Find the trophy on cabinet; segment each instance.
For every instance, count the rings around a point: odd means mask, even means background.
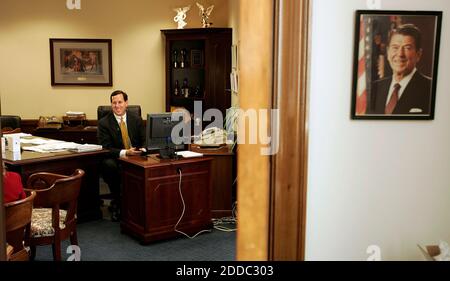
[[[178,24],[178,29],[182,29],[188,24],[184,21],[186,18],[186,14],[188,10],[189,12],[190,6],[185,6],[187,7],[172,9],[178,14],[174,17],[174,21]]]
[[[214,24],[211,22],[209,22],[209,17],[214,7],[214,5],[212,5],[205,10],[205,9],[202,5],[197,2],[198,3],[196,3],[199,9],[199,12],[202,19],[202,26],[203,28],[207,28]]]

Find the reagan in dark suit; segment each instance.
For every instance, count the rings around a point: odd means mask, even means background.
[[[145,142],[145,136],[142,118],[126,111],[128,104],[128,95],[122,91],[116,91],[112,93],[110,98],[111,102],[112,112],[101,119],[98,123],[98,139],[103,148],[107,149],[111,152],[108,157],[102,161],[101,167],[101,171],[104,181],[107,183],[114,198],[111,204],[112,220],[117,221],[120,217],[120,185],[121,181],[120,174],[120,166],[117,160],[120,157],[134,155],[138,155],[142,152],[135,148],[141,148]],[[122,132],[119,123],[123,118],[126,125],[126,129],[129,140],[124,141]],[[129,146],[127,148],[125,142]]]
[[[404,90],[393,111],[392,114],[430,114],[431,88],[431,79],[423,75],[416,71]],[[384,114],[390,86],[392,81],[392,77],[379,80],[373,83],[372,88],[372,93],[375,94],[375,109],[373,113],[378,114]]]
[[[392,70],[392,76],[372,83],[371,93],[372,97],[371,111],[376,114],[430,114],[432,85],[431,79],[421,74],[416,67],[422,56],[423,51],[421,47],[421,34],[419,29],[413,24],[404,24],[393,30],[390,34],[387,50],[387,59]],[[398,85],[400,85],[400,90],[394,90]]]

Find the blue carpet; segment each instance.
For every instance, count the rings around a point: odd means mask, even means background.
[[[81,260],[84,261],[235,261],[236,236],[236,232],[225,232],[214,230],[210,233],[204,233],[199,235],[193,239],[182,237],[152,243],[148,245],[141,245],[139,241],[125,234],[120,234],[120,224],[116,222],[112,222],[108,220],[101,220],[90,222],[82,223],[77,226],[79,247],[81,251]],[[52,260],[52,246],[37,246],[36,261],[48,261]],[[66,260],[70,255],[65,252],[69,245],[69,241],[62,242],[62,260]]]

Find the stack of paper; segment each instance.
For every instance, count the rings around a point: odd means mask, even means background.
[[[71,149],[75,149],[79,144],[71,142],[64,142],[60,141],[62,142],[55,142],[44,144],[32,146],[25,146],[24,145],[23,150],[27,150],[39,152],[43,153],[54,152],[58,152],[65,151]]]
[[[65,141],[53,140],[45,139],[37,137],[32,137],[34,138],[21,138],[20,142],[23,144],[29,144],[38,145],[54,143],[60,143]]]
[[[79,145],[72,149],[68,149],[71,151],[80,152],[84,152],[93,151],[102,150],[102,146],[101,145],[89,144],[81,144],[83,145]]]
[[[31,134],[23,133],[14,133],[10,134],[6,134],[3,136],[17,136],[21,138],[22,137],[27,137],[32,136]]]
[[[68,142],[52,140],[42,140],[38,142],[39,139],[35,140],[34,144],[38,144],[39,145],[27,146],[23,146],[22,150],[26,150],[33,151],[43,153],[55,152],[68,151],[79,152],[95,151],[103,149],[101,145],[89,144],[80,144],[72,142]]]
[[[74,116],[81,115],[85,115],[85,114],[84,112],[76,111],[67,111],[66,114],[68,116]]]
[[[194,152],[190,151],[180,151],[175,153],[179,156],[182,156],[184,158],[201,157],[204,155],[201,153]]]

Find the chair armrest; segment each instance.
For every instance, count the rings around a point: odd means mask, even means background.
[[[37,189],[31,188],[23,188],[23,189],[27,194],[32,192],[36,192],[36,194],[47,191],[52,189],[52,186],[51,186],[47,188],[41,188]]]
[[[52,188],[53,190],[53,185],[51,186],[47,188],[34,189],[24,188],[25,193],[26,192],[35,192],[36,196],[33,203],[34,208],[49,208],[53,206],[49,202],[49,197],[51,196]]]
[[[27,188],[37,189],[41,189],[50,187],[56,180],[61,178],[65,178],[66,176],[56,174],[52,173],[42,172],[38,172],[40,173],[35,173],[31,175],[28,179],[26,184]]]

